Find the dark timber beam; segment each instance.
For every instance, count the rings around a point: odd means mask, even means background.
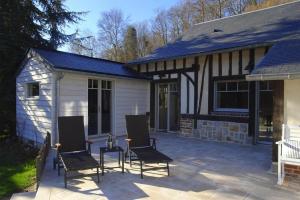
[[[194,70],[195,68],[194,73],[194,116],[195,114],[194,123],[194,127],[196,130],[197,126],[197,121],[196,117],[197,113],[198,93],[198,77],[199,67],[200,69],[199,64],[199,58],[197,55],[194,59]]]
[[[213,64],[213,59],[212,55],[209,55],[209,65],[208,82],[208,91],[209,89],[208,94],[209,94],[208,97],[208,113],[211,113],[213,110],[214,103],[213,102],[214,96],[213,98],[214,94],[214,83],[212,78]]]
[[[208,56],[206,56],[205,61],[203,65],[203,69],[201,83],[200,91],[199,100],[198,110],[197,113],[200,114],[202,101],[203,89],[204,85],[204,81],[206,69],[208,58]]]

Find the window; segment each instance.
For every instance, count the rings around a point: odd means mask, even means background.
[[[216,82],[215,83],[215,110],[218,111],[228,111],[247,112],[248,110],[248,82],[244,81],[218,81]]]
[[[102,90],[111,90],[112,89],[112,85],[111,81],[103,80],[102,81]]]
[[[27,96],[28,98],[39,97],[39,84],[38,82],[34,82],[32,83],[27,83]]]

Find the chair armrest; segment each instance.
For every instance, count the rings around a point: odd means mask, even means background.
[[[282,141],[277,141],[276,143],[277,145],[281,145],[282,143]]]
[[[93,142],[89,140],[86,140],[86,143],[89,144],[93,144]]]
[[[133,140],[128,138],[124,140],[127,141],[128,143]]]
[[[152,142],[151,146],[155,149],[156,149],[156,138],[150,138],[152,137],[148,138],[153,141]]]
[[[60,143],[56,143],[55,146],[56,149],[58,149],[62,146],[61,145]]]

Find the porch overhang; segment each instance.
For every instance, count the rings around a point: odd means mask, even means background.
[[[251,81],[275,80],[277,80],[300,79],[300,39],[295,39],[279,42],[272,47],[262,60],[255,68],[251,73],[251,74],[246,76],[246,80]]]

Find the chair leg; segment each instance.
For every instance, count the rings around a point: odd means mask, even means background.
[[[60,166],[59,162],[57,162],[58,174],[59,177],[60,175]]]
[[[167,171],[169,177],[169,163],[167,161]]]
[[[132,154],[130,150],[129,152],[129,156],[130,168],[132,165],[132,157],[131,159]]]
[[[57,160],[56,158],[53,158],[53,170],[56,170]]]
[[[278,180],[277,184],[280,185],[282,184],[282,168],[280,160],[278,160]]]
[[[141,179],[143,179],[143,166],[141,165],[143,165],[142,161],[140,161],[140,165],[141,175]]]
[[[67,188],[67,172],[68,171],[64,170],[64,180],[65,188]]]
[[[283,184],[285,177],[285,164],[283,163],[281,163],[282,175],[281,184]]]
[[[97,179],[98,183],[100,183],[99,172],[99,167],[97,167]]]

